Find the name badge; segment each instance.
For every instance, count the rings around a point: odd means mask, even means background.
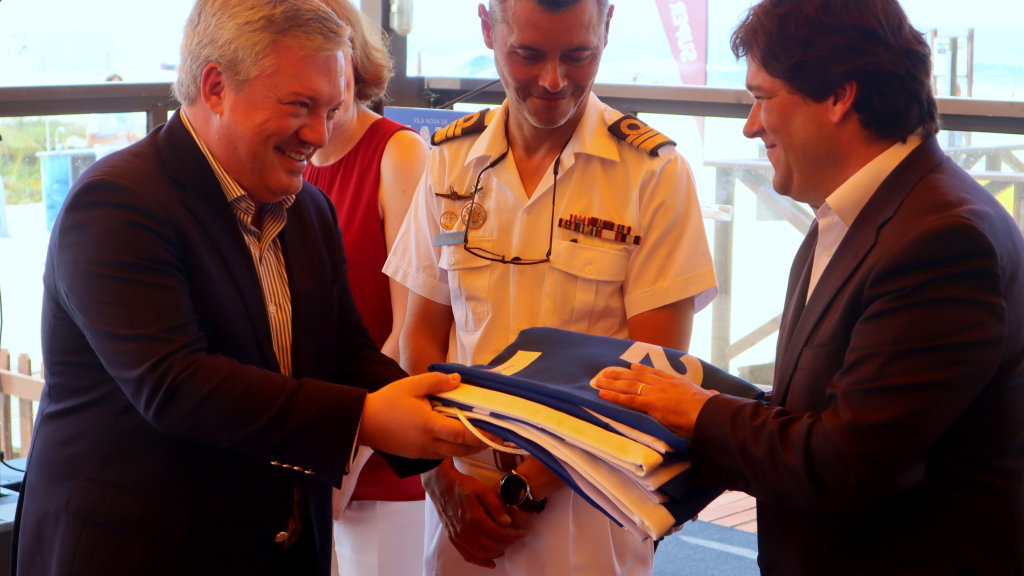
[[[433,246],[438,247],[442,246],[462,244],[465,242],[466,232],[465,230],[462,231],[437,234],[434,238]]]

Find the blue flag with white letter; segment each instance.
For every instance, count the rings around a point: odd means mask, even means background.
[[[722,492],[693,482],[688,468],[672,468],[671,463],[688,459],[687,439],[678,437],[651,417],[601,399],[590,383],[604,368],[642,364],[678,376],[710,390],[758,401],[765,396],[759,388],[683,352],[643,343],[575,333],[549,328],[532,328],[521,332],[516,340],[486,365],[469,367],[458,364],[434,364],[430,370],[461,375],[463,383],[538,404],[621,436],[636,438],[635,431],[661,441],[665,463],[656,467],[668,471],[657,484],[647,481],[651,495],[660,505],[639,503],[639,509],[628,504],[629,493],[638,489],[633,483],[616,482],[631,473],[573,460],[560,441],[579,448],[592,445],[593,455],[609,448],[604,439],[558,436],[568,431],[539,428],[533,433],[528,413],[518,415],[513,405],[502,411],[467,404],[445,395],[435,399],[443,411],[457,409],[477,427],[512,442],[540,460],[567,485],[618,524],[631,529],[636,534],[658,538],[694,516]],[[584,485],[580,484],[581,465],[586,467]],[[638,480],[659,472],[647,469]]]
[[[604,368],[617,366],[627,369],[634,363],[645,365],[686,379],[706,389],[748,399],[763,400],[765,394],[757,387],[693,356],[671,349],[634,341],[576,333],[552,328],[531,328],[521,332],[516,340],[486,365],[469,367],[460,364],[440,363],[431,366],[429,370],[445,373],[459,373],[466,383],[519,397],[548,406],[611,431],[616,431],[593,412],[662,440],[676,451],[686,453],[686,442],[649,416],[601,399],[598,391],[589,384]]]

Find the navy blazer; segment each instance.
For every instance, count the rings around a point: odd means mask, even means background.
[[[1005,208],[941,151],[934,136],[921,144],[886,179],[855,220],[804,306],[817,227],[813,227],[794,262],[779,340],[772,406],[716,395],[698,415],[693,442],[694,470],[704,483],[745,491],[758,499],[759,562],[763,575],[1013,575],[1024,567],[1024,238]]]
[[[277,574],[283,547],[273,540],[288,527],[296,479],[305,482],[322,575],[329,572],[331,548],[331,487],[339,487],[352,452],[365,394],[405,375],[400,367],[377,350],[356,310],[350,292],[343,248],[333,206],[320,190],[306,183],[287,212],[287,224],[279,235],[292,294],[292,378],[280,375],[257,272],[232,211],[206,157],[177,115],[138,143],[95,164],[78,179],[53,227],[45,269],[42,333],[46,378],[15,526],[15,572],[20,576],[164,574]]]

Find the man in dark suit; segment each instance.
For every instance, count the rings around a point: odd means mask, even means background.
[[[891,575],[1020,574],[1024,561],[1024,241],[1008,212],[938,148],[936,104],[931,94],[929,47],[910,25],[896,0],[765,0],[753,7],[732,38],[735,53],[748,58],[748,88],[756,99],[744,134],[763,140],[775,170],[775,190],[814,207],[818,217],[794,260],[778,345],[776,376],[770,405],[718,395],[643,368],[605,373],[603,397],[647,412],[681,435],[692,436],[693,472],[701,482],[758,497],[759,563],[764,574],[806,575],[837,574]]]
[[[14,570],[19,575],[328,574],[331,556],[331,488],[339,486],[358,444],[409,458],[439,458],[476,452],[480,446],[460,424],[433,413],[425,396],[458,385],[444,375],[411,378],[375,348],[352,302],[338,223],[328,198],[301,179],[307,157],[326,142],[335,113],[342,102],[347,27],[316,0],[198,0],[187,23],[177,91],[183,110],[140,142],[95,164],[78,180],[54,226],[44,276],[43,347],[47,376],[16,521]],[[423,471],[431,463],[392,458],[396,470],[407,475]]]

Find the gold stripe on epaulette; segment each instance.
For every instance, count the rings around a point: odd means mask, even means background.
[[[432,144],[436,146],[448,140],[458,138],[462,136],[481,133],[486,129],[488,122],[488,116],[489,108],[482,111],[466,116],[455,121],[448,125],[445,129],[435,132],[432,137]]]
[[[660,149],[665,146],[675,146],[676,142],[646,124],[632,115],[624,115],[609,126],[608,130],[617,138],[647,153],[651,156],[657,156]]]

